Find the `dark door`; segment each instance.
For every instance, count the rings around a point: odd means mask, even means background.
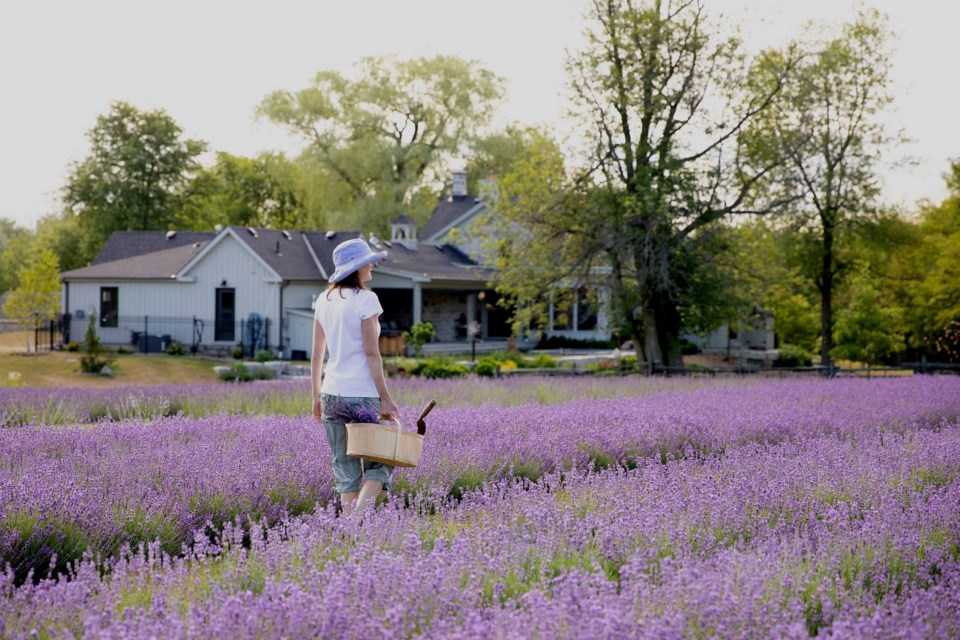
[[[216,288],[216,295],[215,326],[215,341],[235,341],[235,290],[232,288]]]

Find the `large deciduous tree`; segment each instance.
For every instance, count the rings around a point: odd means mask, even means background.
[[[803,197],[791,209],[804,233],[813,233],[818,239],[815,282],[820,294],[821,365],[829,367],[834,343],[834,291],[847,265],[838,259],[838,248],[842,238],[855,222],[874,209],[879,190],[876,168],[880,154],[900,137],[888,134],[879,115],[892,99],[889,90],[890,63],[887,48],[889,37],[884,17],[871,9],[844,26],[841,35],[810,47],[812,52],[796,67],[793,80],[787,84],[772,109],[767,110],[748,133],[749,147],[758,158],[771,154],[784,157],[783,171],[771,174],[768,189]],[[775,74],[781,54],[773,53],[767,57],[767,70]]]
[[[282,154],[263,153],[253,158],[236,156],[218,151],[215,164],[198,172],[188,189],[177,217],[179,227],[205,230],[213,228],[218,224],[278,228],[295,228],[303,225],[303,215],[299,167],[285,158]]]
[[[502,94],[502,80],[473,62],[447,56],[406,60],[391,58],[365,58],[359,63],[357,76],[352,79],[333,71],[320,71],[310,86],[297,92],[278,91],[264,98],[258,112],[308,141],[304,160],[334,177],[343,185],[349,200],[340,207],[347,220],[333,219],[349,227],[385,231],[391,219],[404,212],[421,221],[435,205],[448,160],[464,152],[466,143],[487,124]]]
[[[165,110],[143,111],[125,102],[115,102],[108,114],[99,116],[95,125],[88,134],[92,149],[86,159],[74,165],[63,193],[65,205],[77,215],[84,233],[84,255],[87,260],[92,258],[112,232],[120,230],[166,230],[172,225],[184,190],[199,165],[196,158],[205,148],[205,143],[184,138],[182,129]]]
[[[526,169],[502,181],[500,205],[507,219],[528,229],[504,266],[538,253],[532,245],[560,248],[541,252],[546,262],[513,276],[505,274],[504,283],[544,278],[529,290],[542,290],[549,279],[595,278],[606,272],[616,319],[635,341],[639,358],[669,366],[681,366],[680,337],[683,327],[714,320],[708,308],[721,283],[713,261],[717,242],[713,226],[728,215],[766,211],[747,197],[759,179],[779,161],[776,157],[753,159],[743,157],[737,133],[767,108],[780,89],[790,63],[763,77],[764,87],[756,96],[741,92],[753,68],[736,38],[724,36],[719,26],[709,20],[696,0],[594,0],[590,6],[586,46],[568,58],[573,114],[584,127],[585,150],[572,164],[581,166],[565,179],[562,168],[548,155],[528,158]],[[504,242],[502,255],[510,256],[510,242]]]
[[[26,340],[27,352],[30,347],[30,332],[39,328],[41,322],[55,318],[60,306],[60,294],[59,265],[53,252],[47,249],[41,252],[28,262],[20,266],[17,275],[19,285],[9,294],[3,310],[8,317],[18,320],[22,327],[28,330]]]

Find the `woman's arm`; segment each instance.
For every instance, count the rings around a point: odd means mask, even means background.
[[[325,333],[319,321],[315,317],[313,327],[313,342],[311,358],[311,384],[313,403],[312,411],[317,420],[321,420],[320,392],[322,380],[323,363],[326,345],[326,338]]]
[[[381,416],[387,420],[393,420],[396,416],[397,408],[387,388],[384,375],[381,355],[379,351],[378,331],[379,313],[362,321],[362,335],[365,354],[373,380],[381,400]]]

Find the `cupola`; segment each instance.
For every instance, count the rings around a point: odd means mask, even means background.
[[[417,250],[417,225],[412,219],[405,215],[401,215],[391,223],[391,243],[396,243],[412,250]]]

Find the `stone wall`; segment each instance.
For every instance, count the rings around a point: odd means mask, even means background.
[[[461,314],[466,314],[467,309],[466,294],[425,290],[422,297],[423,303],[422,320],[432,322],[435,332],[434,342],[452,342],[465,339],[462,335],[457,336],[457,325]]]

